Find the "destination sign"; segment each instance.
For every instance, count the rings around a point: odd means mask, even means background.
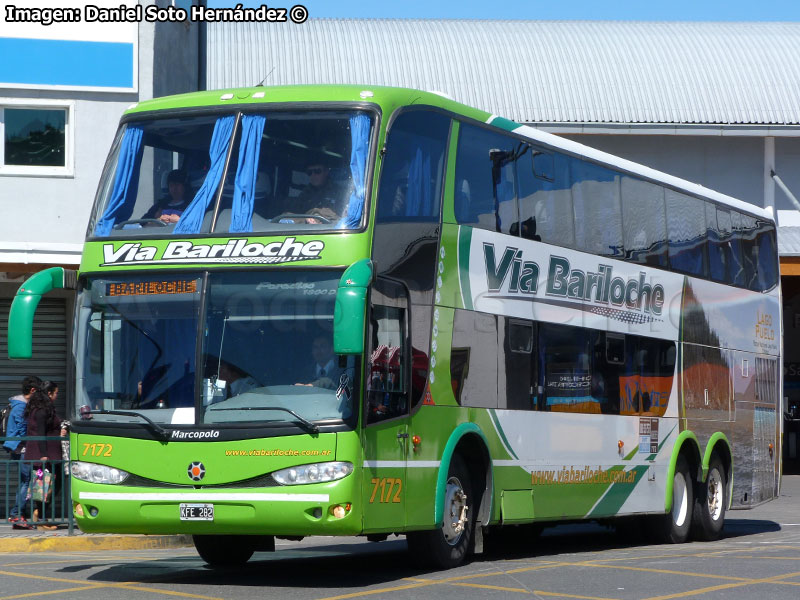
[[[197,279],[191,279],[189,280],[163,280],[132,282],[125,282],[107,283],[107,297],[150,295],[188,294],[197,292]]]

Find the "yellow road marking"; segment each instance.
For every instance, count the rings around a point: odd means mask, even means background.
[[[615,600],[611,598],[601,597],[594,597],[549,591],[535,590],[529,590],[522,588],[514,588],[482,584],[466,583],[453,583],[449,585],[501,591],[514,592],[532,595],[553,597],[577,599],[578,600]]]
[[[6,575],[14,577],[33,579],[46,581],[84,585],[95,587],[102,587],[106,585],[101,583],[85,582],[78,580],[66,578],[62,578],[40,575],[42,574],[33,574],[3,571],[0,570],[0,575]]]
[[[145,582],[98,583],[65,578],[46,576],[39,574],[33,574],[4,571],[0,571],[0,575],[32,579],[36,579],[40,581],[76,584],[84,589],[88,590],[121,588],[136,591],[142,591],[174,596],[190,598],[195,598],[201,600],[224,600],[221,598],[183,592],[147,587],[143,584],[152,583],[155,581]],[[31,597],[39,595],[43,595],[63,592],[64,590],[51,591],[31,593],[7,598],[0,598],[0,600],[9,600],[13,598]]]
[[[135,591],[143,591],[172,596],[176,596],[204,600],[226,600],[222,598],[184,592],[169,590],[165,590],[156,588],[148,587],[133,583],[134,584],[122,584],[106,586],[109,587],[127,589]]]
[[[161,558],[133,557],[107,557],[103,558],[95,557],[81,557],[80,560],[90,562],[103,562],[112,563],[134,561],[143,562],[161,560]],[[8,563],[1,565],[4,567],[22,567],[52,564],[67,563],[72,563],[77,562],[75,558],[68,560],[32,561],[31,562],[15,563]]]
[[[464,583],[454,582],[448,585],[456,586],[492,590],[530,594],[531,592],[524,588],[514,588],[503,586],[473,583]]]
[[[379,594],[412,589],[433,585],[439,582],[432,582],[430,583],[419,583],[400,586],[396,586],[388,588],[384,588],[351,593],[331,597],[327,597],[321,600],[345,600],[351,598],[355,598]]]
[[[774,556],[738,556],[734,558],[764,560],[792,561],[800,561],[800,556],[796,557]]]
[[[0,597],[0,600],[13,600],[40,596],[84,591],[98,589],[98,586],[86,586],[39,592],[28,593],[9,596],[4,596]]]
[[[792,583],[780,581],[783,579],[800,576],[800,572],[796,572],[762,579],[753,579],[746,582],[741,582],[726,584],[704,588],[697,589],[679,593],[648,598],[644,600],[669,600],[677,598],[682,598],[710,592],[736,588],[759,584],[781,584]]]
[[[751,581],[751,579],[724,575],[697,573],[681,571],[640,567],[635,567],[623,565],[604,565],[589,561],[581,563],[568,563],[574,566],[581,566],[597,568],[626,570],[661,574],[680,575],[690,577],[694,577],[716,579],[722,579],[730,581],[739,581],[744,582]]]
[[[378,594],[438,585],[461,583],[467,580],[495,576],[499,576],[563,566],[573,564],[569,563],[552,562],[546,564],[503,571],[490,571],[461,576],[438,579],[434,580],[430,579],[418,579],[406,578],[406,580],[418,582],[402,586],[396,586],[388,588],[383,588],[350,593],[331,597],[326,597],[319,600],[346,600],[352,598],[356,598]]]

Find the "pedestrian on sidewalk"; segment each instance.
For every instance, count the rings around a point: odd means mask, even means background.
[[[51,480],[49,494],[41,500],[41,506],[34,506],[34,521],[46,518],[48,502],[51,502],[56,476],[52,461],[58,461],[61,457],[61,446],[59,438],[61,434],[61,420],[58,416],[53,402],[44,389],[37,389],[31,394],[24,412],[27,422],[28,437],[47,437],[52,439],[28,440],[26,444],[26,454],[33,470],[42,476],[46,476],[46,472],[50,472]],[[45,529],[53,526],[44,525]]]
[[[25,519],[25,509],[27,502],[27,495],[30,482],[31,464],[26,459],[25,440],[19,440],[7,439],[2,446],[10,453],[11,460],[19,462],[17,492],[15,498],[15,504],[10,508],[8,520],[16,528],[32,529]],[[27,420],[24,413],[30,398],[41,387],[42,381],[37,376],[26,376],[22,383],[22,394],[9,398],[9,403],[12,407],[8,419],[7,438],[24,438],[27,434]]]

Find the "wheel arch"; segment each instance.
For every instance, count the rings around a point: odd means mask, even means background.
[[[725,470],[726,486],[728,490],[732,489],[734,473],[733,472],[732,448],[729,440],[725,434],[721,432],[716,432],[711,437],[707,443],[702,463],[702,474],[700,482],[705,482],[707,478],[711,459],[715,453],[719,456]],[[731,494],[728,492],[728,506],[725,508],[730,508],[731,498]]]
[[[690,472],[696,473],[695,477],[696,479],[702,466],[700,451],[700,445],[696,436],[693,432],[687,430],[680,433],[673,448],[667,472],[667,476],[665,490],[665,511],[668,512],[672,509],[673,487],[674,476],[677,463],[679,457],[684,456],[689,464]]]
[[[488,441],[482,430],[474,423],[462,423],[452,433],[445,446],[441,461],[436,483],[434,514],[435,527],[440,527],[443,522],[445,493],[448,473],[452,457],[457,453],[463,457],[470,468],[471,473],[479,477],[476,483],[483,486],[484,490],[480,500],[479,509],[477,517],[479,522],[484,524],[488,522],[491,511],[493,499],[493,471],[491,458],[488,449]],[[477,463],[481,468],[474,468]]]

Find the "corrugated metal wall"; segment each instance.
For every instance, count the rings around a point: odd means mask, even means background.
[[[459,101],[520,122],[772,124],[800,125],[800,23],[751,23],[536,21],[311,19],[302,25],[257,23],[208,23],[207,50],[207,89],[256,85],[266,78],[266,85],[341,83],[400,86],[447,93]]]
[[[34,327],[33,358],[27,361],[12,361],[7,359],[7,338],[8,316],[11,299],[0,299],[0,406],[4,407],[8,398],[21,393],[21,382],[26,375],[35,375],[44,380],[58,381],[60,387],[57,408],[58,414],[63,417],[65,413],[67,355],[68,347],[66,317],[66,300],[59,298],[43,298],[37,308]]]
[[[10,361],[7,356],[8,313],[12,299],[0,299],[0,408],[5,408],[9,398],[21,393],[21,381],[27,374],[35,375],[44,380],[56,381],[59,385],[59,395],[56,407],[59,417],[64,418],[67,394],[66,384],[68,343],[68,333],[66,317],[67,301],[62,298],[42,298],[37,310],[34,325],[33,358],[28,361]],[[7,489],[13,490],[14,484],[6,481],[6,466],[0,463],[0,517],[5,517],[10,506],[5,504],[5,493]],[[7,461],[8,455],[4,450],[0,450],[0,461]],[[16,470],[12,470],[11,479],[16,478]]]

